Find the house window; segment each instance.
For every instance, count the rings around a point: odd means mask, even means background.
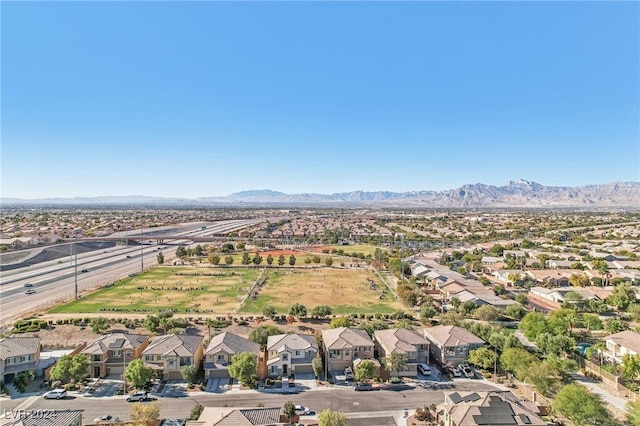
[[[21,355],[20,360],[21,363],[26,362],[27,358],[26,356],[22,356]]]
[[[340,350],[330,350],[329,354],[330,358],[340,358]]]
[[[223,361],[225,360],[225,356],[223,354],[219,354],[217,357],[218,362],[219,361]]]
[[[344,355],[346,356],[350,356],[350,350],[344,350]]]
[[[169,366],[173,366],[174,362],[174,360],[175,359],[172,358],[168,359],[168,362]]]
[[[300,351],[298,350],[295,351],[295,356],[299,356],[300,355]]]
[[[275,366],[271,366],[271,372],[272,374],[276,374],[277,372],[277,367]]]
[[[145,355],[145,361],[151,362],[152,360],[153,362],[153,355]]]
[[[287,361],[288,359],[288,354],[284,354],[283,353],[282,358],[283,361]]]
[[[101,360],[101,356],[99,355],[92,355],[92,361],[95,362],[99,362]]]
[[[180,366],[184,366],[191,365],[192,361],[191,357],[180,357]]]
[[[456,353],[455,348],[447,347],[445,349],[445,355],[453,356]]]
[[[113,356],[114,357],[122,357],[122,351],[120,350],[115,350],[112,352]]]
[[[7,365],[10,364],[14,363],[13,358],[7,358],[6,363]]]
[[[157,355],[156,358],[157,361],[161,361],[162,360],[162,356],[161,355]]]

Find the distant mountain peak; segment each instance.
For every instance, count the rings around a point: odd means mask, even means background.
[[[260,197],[282,196],[287,194],[269,189],[262,189],[258,190],[251,190],[243,191],[231,194],[227,197],[234,198]]]

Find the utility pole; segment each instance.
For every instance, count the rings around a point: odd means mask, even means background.
[[[77,258],[77,233],[75,233],[74,252],[75,252],[74,273],[74,297],[76,301],[78,298],[78,276],[77,265],[78,267]]]
[[[144,267],[143,250],[144,243],[143,238],[143,223],[141,223],[141,243],[140,241],[141,247],[141,273],[145,272],[144,271]]]

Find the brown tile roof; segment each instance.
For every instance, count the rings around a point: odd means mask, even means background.
[[[474,344],[484,344],[485,342],[481,339],[462,327],[454,326],[437,326],[429,328],[424,328],[424,336],[430,341],[442,347],[447,347]]]
[[[0,339],[0,359],[4,360],[10,357],[22,356],[37,353],[40,351],[40,341],[39,337],[11,337]]]

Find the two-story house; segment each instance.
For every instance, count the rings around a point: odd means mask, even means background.
[[[375,347],[378,353],[379,357],[389,359],[392,354],[403,354],[406,358],[406,369],[397,372],[397,376],[417,376],[418,372],[417,368],[418,364],[428,364],[429,352],[429,341],[416,331],[402,328],[395,329],[379,330],[374,331],[374,335]]]
[[[199,369],[204,357],[204,349],[203,347],[204,337],[197,335],[175,334],[154,337],[147,347],[143,350],[142,354],[145,364],[156,370],[157,375],[160,380],[174,380],[182,378],[181,367],[192,365]]]
[[[429,346],[431,357],[444,366],[457,366],[468,362],[469,351],[479,348],[485,345],[484,341],[467,330],[461,327],[455,326],[446,326],[442,325],[424,329],[424,337],[431,343]]]
[[[149,336],[117,332],[104,335],[93,341],[79,352],[87,355],[90,365],[89,372],[90,378],[106,377],[112,375],[122,375],[128,363],[141,357],[143,350],[149,345]]]
[[[245,338],[229,332],[224,332],[212,338],[205,351],[205,358],[204,369],[206,378],[229,378],[228,368],[231,363],[233,356],[244,352],[255,353],[256,357],[259,355],[260,345]]]
[[[630,330],[626,330],[609,336],[605,338],[605,342],[607,351],[604,355],[608,358],[614,360],[617,364],[622,364],[622,359],[626,354],[633,355],[640,354],[640,333],[635,332]]]
[[[37,337],[9,337],[0,339],[0,379],[5,383],[12,382],[16,374],[27,371],[35,371],[39,360],[40,352],[40,339]]]
[[[292,374],[299,373],[313,373],[312,363],[313,359],[317,356],[318,348],[315,336],[311,335],[295,334],[281,334],[268,337],[266,348],[267,358],[267,369],[268,375],[272,377],[279,376],[285,377]]]
[[[332,329],[322,330],[323,345],[327,360],[326,364],[328,367],[329,371],[343,371],[346,366],[353,367],[353,364],[356,359],[374,359],[374,343],[365,330],[343,327]]]

